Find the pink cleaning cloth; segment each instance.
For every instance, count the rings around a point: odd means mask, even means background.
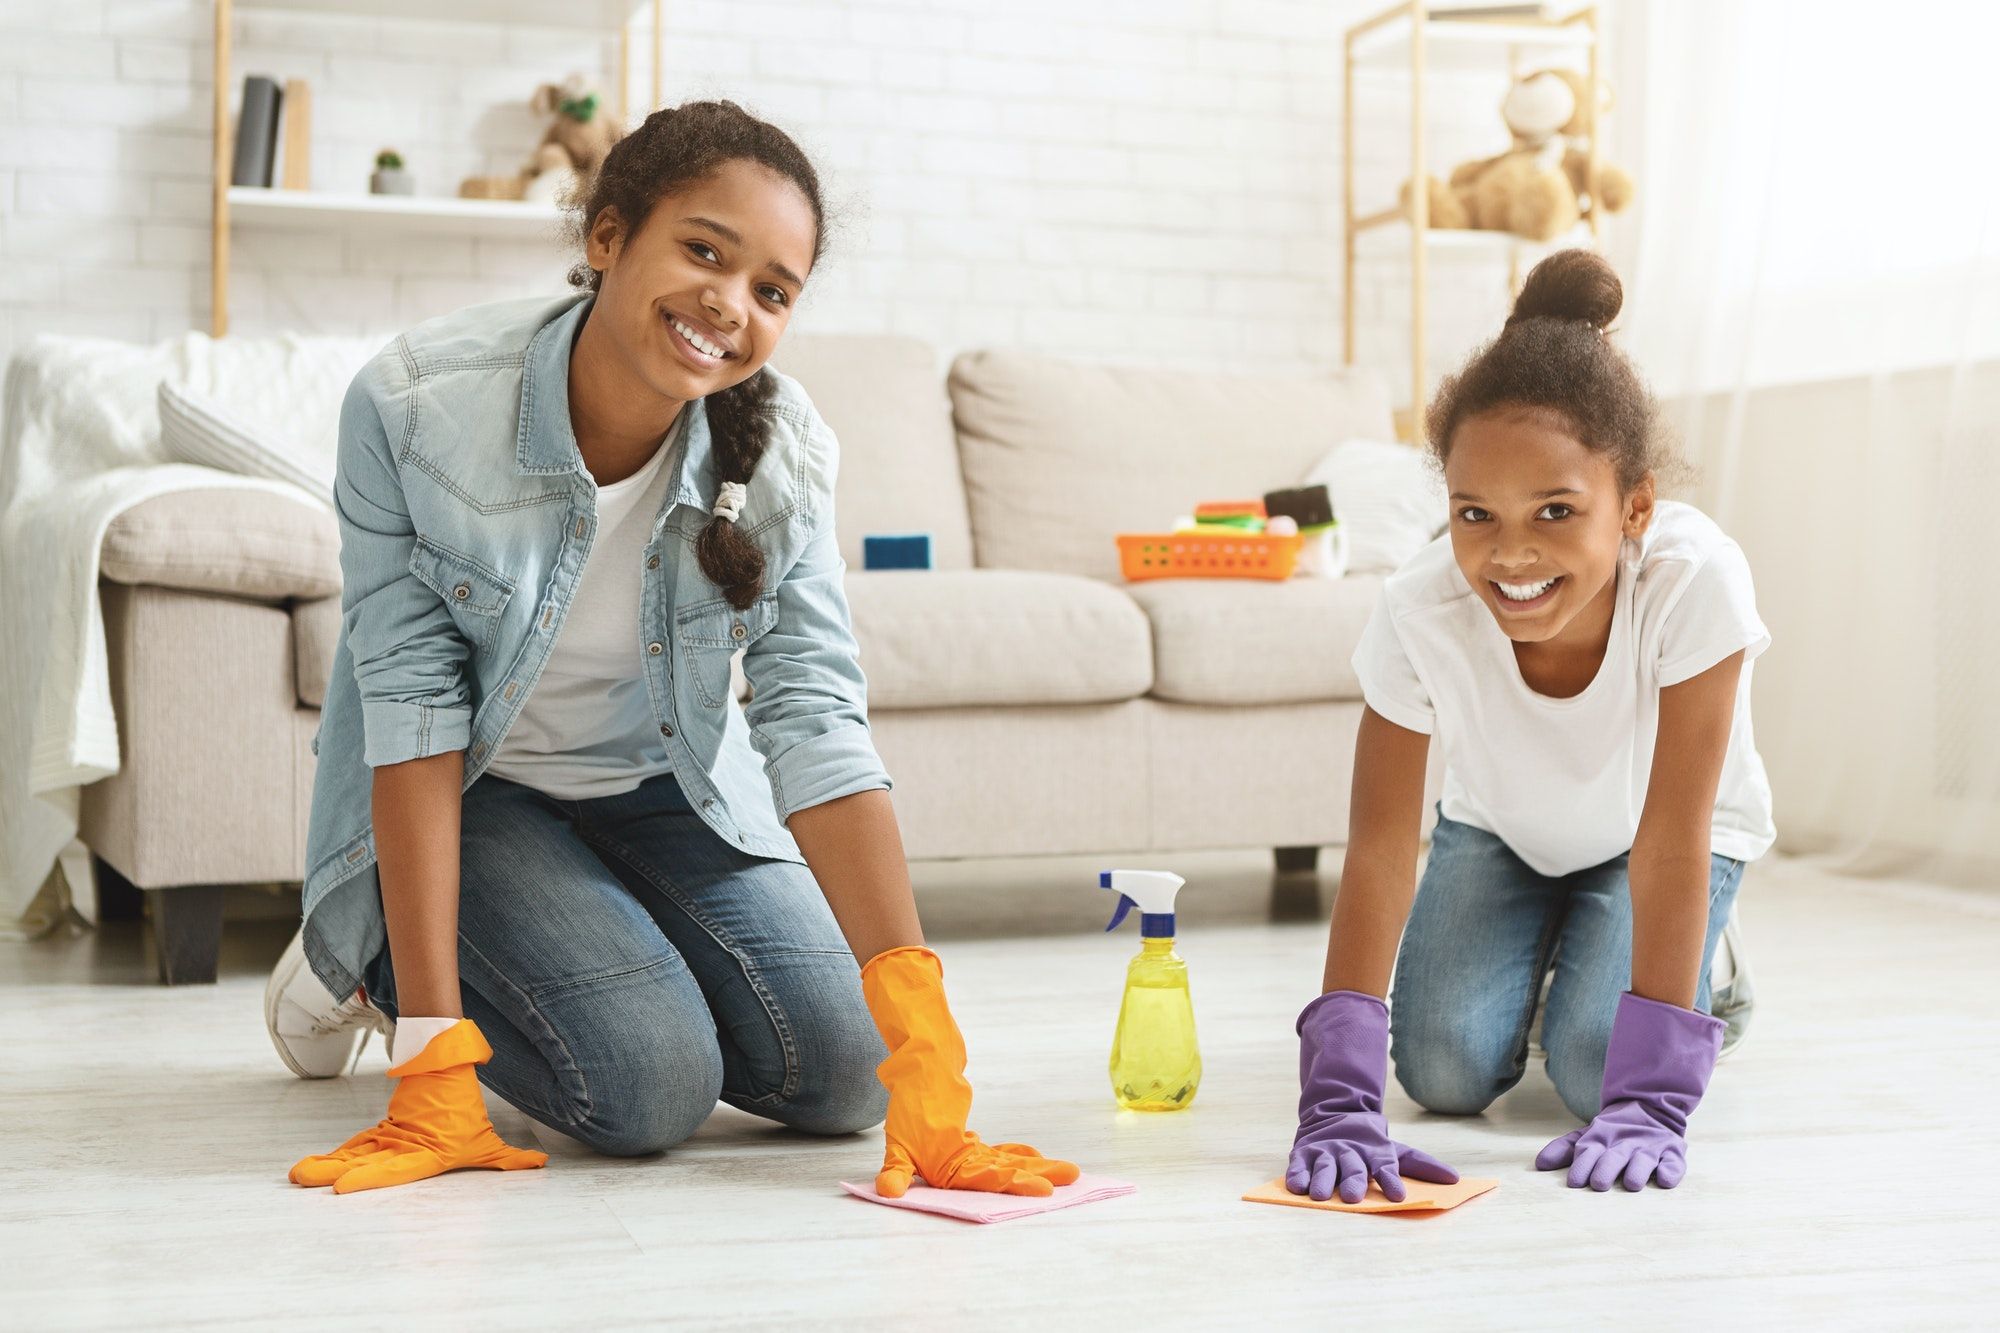
[[[902,1198],[881,1197],[871,1185],[840,1181],[842,1189],[858,1198],[887,1206],[935,1213],[975,1223],[995,1223],[1135,1193],[1136,1185],[1103,1177],[1083,1175],[1073,1184],[1057,1187],[1049,1197],[1034,1197],[939,1189],[914,1183]]]

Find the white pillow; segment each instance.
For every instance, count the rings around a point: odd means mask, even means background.
[[[1312,470],[1303,484],[1327,484],[1335,513],[1348,537],[1349,573],[1391,573],[1435,538],[1448,517],[1443,486],[1427,454],[1414,446],[1391,442],[1351,440],[1333,448]]]
[[[237,474],[289,482],[332,509],[336,460],[331,450],[278,439],[254,429],[215,402],[164,380],[157,391],[162,447],[168,457]]]

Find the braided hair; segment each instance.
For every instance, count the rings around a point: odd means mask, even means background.
[[[1444,378],[1424,417],[1428,444],[1441,466],[1448,457],[1455,429],[1465,419],[1493,409],[1541,410],[1557,416],[1576,440],[1611,460],[1621,493],[1630,493],[1650,471],[1662,480],[1682,472],[1652,394],[1627,356],[1605,334],[1623,304],[1622,284],[1608,261],[1588,249],[1557,250],[1531,269],[1499,336],[1479,349],[1458,373]]]
[[[792,182],[806,198],[815,220],[814,262],[820,257],[825,217],[818,173],[790,136],[730,101],[697,101],[655,111],[613,147],[598,171],[583,184],[571,209],[570,233],[580,249],[594,222],[608,209],[614,209],[636,235],[660,197],[701,180],[732,160],[754,161]],[[770,417],[765,410],[777,389],[772,373],[762,367],[746,380],[702,400],[713,443],[717,482],[748,485],[769,443]],[[762,592],[765,554],[728,518],[716,515],[701,529],[694,550],[703,572],[738,609],[748,609]],[[570,285],[597,292],[602,275],[581,260],[568,273]]]

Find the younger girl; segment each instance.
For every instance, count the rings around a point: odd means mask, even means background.
[[[302,931],[270,982],[266,1015],[281,1056],[302,1077],[339,1073],[365,1026],[395,1018],[388,1118],[290,1171],[293,1182],[348,1192],[407,1183],[457,1168],[536,1168],[545,1156],[502,1143],[487,1118],[480,1082],[531,1117],[608,1154],[654,1153],[689,1136],[721,1100],[809,1133],[854,1133],[888,1116],[880,1192],[900,1196],[918,1174],[932,1186],[1046,1196],[1078,1171],[1016,1143],[988,1146],[967,1130],[966,1051],[945,1002],[939,961],[924,945],[882,767],[870,741],[832,514],[836,442],[798,384],[766,367],[820,253],[823,220],[818,176],[790,138],[727,102],[659,110],[616,146],[588,188],[575,295],[466,309],[401,335],[358,375],[342,408],[336,496],[342,538],[343,624],[318,738]],[[739,652],[752,693],[739,705],[730,670]]]
[[[1742,550],[1696,509],[1655,499],[1655,476],[1667,463],[1653,399],[1606,333],[1623,295],[1609,264],[1586,250],[1557,252],[1532,271],[1500,336],[1443,385],[1425,420],[1449,490],[1448,532],[1389,578],[1354,659],[1366,702],[1355,758],[1350,839],[1333,917],[1322,994],[1300,1014],[1302,1101],[1286,1181],[1292,1192],[1358,1201],[1372,1178],[1391,1200],[1406,1197],[1401,1175],[1449,1184],[1451,1167],[1390,1140],[1382,1108],[1389,1054],[1406,1092],[1432,1112],[1476,1115],[1522,1077],[1536,1005],[1548,980],[1542,1035],[1549,1073],[1566,1105],[1587,1124],[1544,1147],[1536,1166],[1567,1169],[1570,1187],[1673,1187],[1684,1177],[1686,1121],[1703,1094],[1721,1045],[1724,1023],[1708,1015],[1710,959],[1748,863],[1771,846],[1770,792],[1750,729],[1750,662],[1768,646]],[[1415,884],[1427,751],[1435,734],[1446,764],[1440,814],[1421,885]]]

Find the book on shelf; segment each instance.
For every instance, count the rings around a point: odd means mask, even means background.
[[[249,74],[245,78],[239,112],[231,177],[233,186],[271,187],[277,146],[278,121],[282,95],[278,84],[270,77]]]
[[[310,87],[305,79],[287,79],[281,97],[282,147],[281,188],[293,190],[307,190],[311,188],[310,174],[311,162],[310,130],[311,110]]]

